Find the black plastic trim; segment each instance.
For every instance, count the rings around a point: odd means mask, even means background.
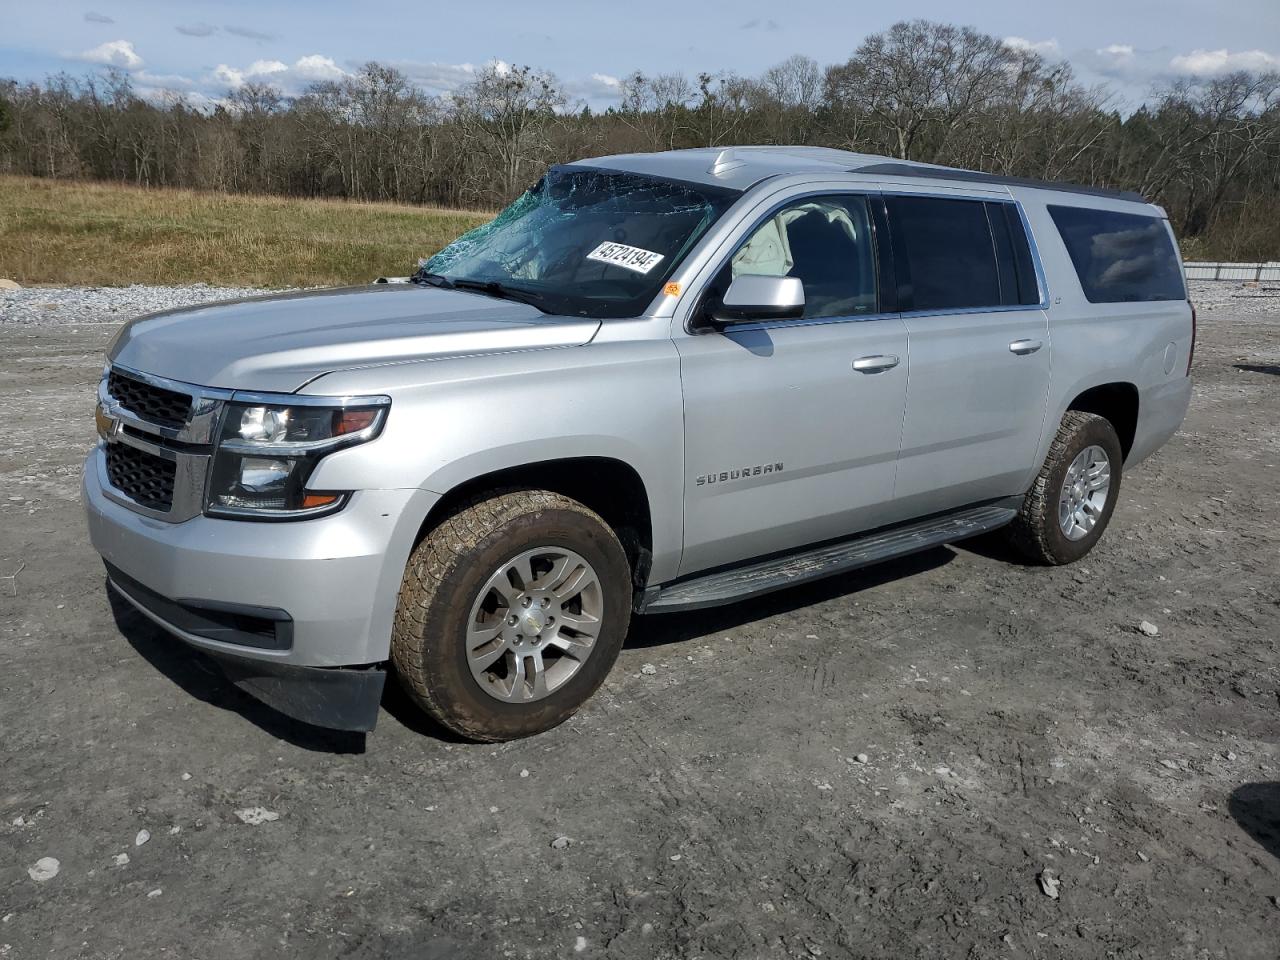
[[[899,313],[899,292],[896,277],[896,263],[884,197],[877,194],[868,196],[868,206],[870,210],[878,276],[878,285],[879,313]]]
[[[293,620],[285,610],[217,601],[167,598],[136,580],[110,563],[106,563],[108,578],[116,588],[134,602],[176,629],[209,640],[265,650],[286,651],[293,647]]]
[[[849,537],[825,542],[692,575],[678,580],[647,588],[637,602],[637,612],[655,614],[703,609],[736,602],[965,539],[1003,527],[1015,518],[1023,497],[1007,497],[936,515],[879,528]]]
[[[367,733],[375,728],[387,674],[382,665],[332,668],[309,667],[227,656],[217,653],[209,653],[229,681],[242,691],[277,711],[296,720],[323,728]]]
[[[323,728],[365,733],[374,729],[386,680],[386,668],[380,664],[330,668],[298,665],[237,655],[233,652],[190,644],[193,649],[208,656],[234,686],[287,717]],[[178,631],[205,636],[191,629],[192,601],[170,601],[108,563],[107,568],[109,586],[172,632],[177,639],[189,644],[188,638]],[[221,614],[250,610],[259,616],[265,613],[286,616],[283,611],[212,601],[200,601],[202,612]],[[272,620],[278,632],[285,626],[292,641],[292,620]],[[208,638],[231,642],[225,634]]]

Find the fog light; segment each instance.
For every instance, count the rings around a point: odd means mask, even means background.
[[[283,490],[292,468],[291,461],[261,458],[246,457],[241,460],[239,483],[245,490],[257,493],[266,493]]]

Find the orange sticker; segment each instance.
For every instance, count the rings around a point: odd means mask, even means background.
[[[666,296],[679,296],[682,290],[680,283],[672,281],[665,284],[663,291]]]

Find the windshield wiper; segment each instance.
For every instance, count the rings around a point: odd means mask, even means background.
[[[450,278],[441,274],[428,272],[421,269],[410,277],[411,282],[422,283],[446,289],[455,289],[455,282]]]
[[[484,281],[465,279],[450,280],[449,278],[442,278],[450,281],[451,289],[475,290],[498,298],[510,300],[533,306],[544,313],[550,312],[542,304],[545,299],[543,295],[533,291],[507,286],[497,281]]]

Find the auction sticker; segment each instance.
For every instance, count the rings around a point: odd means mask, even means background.
[[[604,242],[587,255],[587,259],[598,261],[617,266],[645,275],[664,258],[662,254],[615,242]]]

